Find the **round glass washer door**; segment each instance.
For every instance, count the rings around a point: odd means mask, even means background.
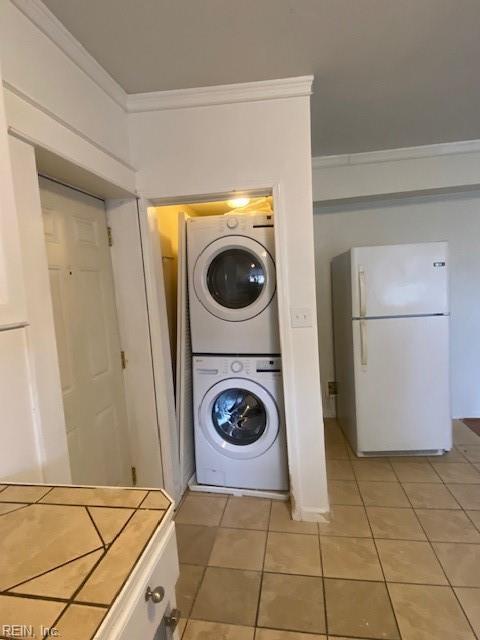
[[[254,317],[263,311],[269,304],[275,292],[275,266],[271,256],[264,246],[253,239],[241,236],[229,236],[214,241],[204,249],[198,258],[194,268],[194,287],[197,297],[203,306],[216,317],[229,321],[243,321]]]
[[[279,419],[277,406],[269,392],[262,386],[250,380],[239,378],[231,378],[218,383],[207,391],[199,408],[199,423],[206,439],[216,450],[231,458],[253,458],[263,454],[272,446],[278,434],[279,426]]]

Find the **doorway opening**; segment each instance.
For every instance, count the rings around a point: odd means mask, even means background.
[[[275,276],[273,202],[271,194],[240,201],[216,200],[151,207],[150,214],[154,217],[161,257],[168,322],[168,334],[175,390],[176,432],[174,440],[178,443],[181,494],[188,486],[198,489],[239,493],[269,492],[282,499],[288,486],[282,386]],[[199,477],[199,453],[210,445],[201,443],[200,433],[223,441],[219,445],[222,460],[207,460],[204,480]],[[212,399],[212,407],[205,409],[206,399],[195,396],[204,392],[198,377],[202,365],[198,356],[205,357],[208,375],[215,368],[222,369],[222,380],[203,376],[203,383],[220,391]],[[211,345],[199,344],[198,325],[213,337]],[[257,473],[260,458],[264,461],[263,472]],[[263,331],[269,344],[257,336]],[[202,235],[199,246],[191,242]],[[237,378],[235,388],[230,389],[233,378]],[[238,412],[239,424],[233,420]],[[235,479],[228,483],[228,474]]]

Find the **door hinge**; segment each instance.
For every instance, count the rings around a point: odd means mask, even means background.
[[[126,355],[124,350],[122,350],[120,351],[121,363],[122,369],[126,369],[127,364],[127,360]]]
[[[107,226],[107,232],[108,246],[111,247],[113,246],[113,239],[112,230],[111,226]]]
[[[131,468],[131,474],[132,486],[136,486],[137,484],[137,473],[136,468],[137,467],[133,466]]]
[[[329,396],[333,396],[337,395],[338,392],[337,387],[337,382],[335,381],[329,381],[328,384],[328,394]]]

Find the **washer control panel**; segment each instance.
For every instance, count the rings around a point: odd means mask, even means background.
[[[193,359],[193,368],[196,373],[214,377],[223,376],[229,376],[233,375],[243,377],[253,376],[257,373],[273,374],[281,372],[281,357],[277,356],[270,356],[252,357],[239,355],[230,357],[214,356],[195,356]]]
[[[244,364],[239,360],[235,360],[231,362],[230,366],[230,370],[234,373],[236,374],[242,372],[244,368]]]

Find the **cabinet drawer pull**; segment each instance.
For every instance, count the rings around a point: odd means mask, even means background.
[[[158,586],[152,590],[148,585],[145,595],[145,601],[151,600],[155,604],[159,603],[163,600],[165,593],[164,587]]]
[[[176,627],[180,620],[181,616],[181,612],[179,609],[175,608],[170,613],[170,615],[164,617],[165,625],[173,631]]]

